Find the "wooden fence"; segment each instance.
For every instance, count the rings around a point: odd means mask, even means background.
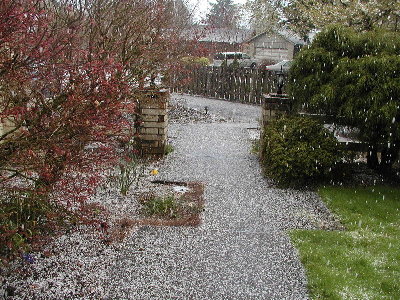
[[[259,69],[241,68],[236,69],[216,67],[197,67],[199,68],[187,69],[175,74],[171,77],[170,87],[172,91],[204,96],[214,98],[253,104],[262,104],[263,95],[268,93],[276,92],[277,86],[277,75],[268,71]]]
[[[263,110],[266,110],[266,102],[263,94],[275,93],[277,89],[277,78],[276,74],[263,70],[258,69],[240,68],[235,69],[216,67],[201,67],[199,68],[187,69],[173,75],[170,81],[170,87],[173,92],[181,92],[196,95],[200,95],[208,97],[233,101],[239,101],[243,103],[258,104],[264,103]],[[347,150],[362,152],[368,151],[368,144],[352,141],[341,142]],[[332,119],[332,117],[323,115],[301,114],[300,115],[318,119],[324,123],[337,123],[338,119]],[[284,112],[289,113],[291,105],[288,105]],[[263,112],[263,117],[272,112]],[[282,91],[285,92],[285,85]]]

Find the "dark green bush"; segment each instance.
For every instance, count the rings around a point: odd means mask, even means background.
[[[46,215],[49,210],[49,204],[35,195],[30,193],[22,193],[14,192],[9,194],[4,193],[0,194],[0,257],[4,257],[9,256],[19,251],[22,251],[28,248],[28,244],[33,235],[37,233],[38,229],[46,222]]]
[[[266,175],[274,180],[281,186],[296,186],[307,184],[311,181],[325,178],[329,175],[335,164],[341,160],[343,151],[333,134],[316,121],[309,118],[301,117],[282,117],[268,124],[265,129],[262,144],[262,161]]]
[[[3,191],[0,194],[0,267],[3,260],[4,262],[20,254],[30,250],[32,242],[37,238],[53,232],[62,227],[66,228],[76,221],[76,217],[65,209],[49,202],[46,196],[34,192],[24,191]]]

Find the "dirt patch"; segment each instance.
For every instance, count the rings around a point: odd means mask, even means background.
[[[106,233],[103,242],[108,245],[116,242],[119,243],[123,241],[128,235],[132,230],[134,225],[135,225],[135,221],[131,219],[126,218],[122,218],[114,223],[111,227],[111,228],[106,230]]]
[[[171,192],[168,196],[173,198],[175,202],[174,210],[174,214],[157,214],[149,216],[145,211],[144,207],[147,201],[152,201],[156,195],[148,194],[142,194],[140,201],[143,205],[143,208],[140,219],[133,220],[133,225],[173,226],[197,226],[201,224],[201,213],[204,208],[204,185],[199,182],[182,182],[160,181],[153,181],[152,183],[167,185],[172,187]]]

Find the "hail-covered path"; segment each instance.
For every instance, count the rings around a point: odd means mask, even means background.
[[[109,280],[106,284],[110,299],[292,299],[296,300],[307,299],[306,280],[305,273],[297,254],[288,237],[287,230],[294,228],[311,228],[329,221],[328,213],[314,193],[274,188],[270,181],[262,176],[257,156],[251,153],[251,139],[260,117],[260,107],[190,96],[173,95],[172,101],[214,115],[214,122],[178,123],[169,125],[169,135],[175,150],[166,160],[160,169],[160,179],[176,181],[202,181],[205,186],[205,210],[202,217],[203,221],[199,227],[142,227],[133,233],[110,268]]]
[[[212,299],[291,299],[296,300],[307,299],[307,280],[296,250],[288,238],[288,230],[296,228],[325,228],[335,223],[329,212],[314,192],[275,188],[271,181],[262,176],[257,156],[251,153],[251,141],[257,135],[258,119],[261,113],[258,106],[173,94],[171,100],[174,108],[170,112],[169,138],[175,150],[160,165],[158,179],[174,181],[201,181],[204,185],[205,210],[202,214],[202,224],[197,227],[165,227],[145,226],[134,228],[124,240],[110,245],[102,242],[100,231],[84,226],[56,237],[41,252],[29,253],[30,261],[17,259],[4,270],[0,268],[0,299],[43,299],[47,300],[74,299],[134,300],[157,299],[207,300]],[[150,182],[149,176],[140,187],[123,197],[116,188],[109,187],[95,194],[92,201],[108,208],[110,219],[137,218],[138,202],[135,195]]]

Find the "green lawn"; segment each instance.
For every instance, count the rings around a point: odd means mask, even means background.
[[[346,231],[298,230],[290,232],[291,238],[295,245],[299,249],[301,260],[306,269],[308,278],[310,297],[314,299],[400,299],[400,188],[384,187],[354,188],[326,187],[319,190],[322,198],[334,214],[338,216],[345,227]]]

